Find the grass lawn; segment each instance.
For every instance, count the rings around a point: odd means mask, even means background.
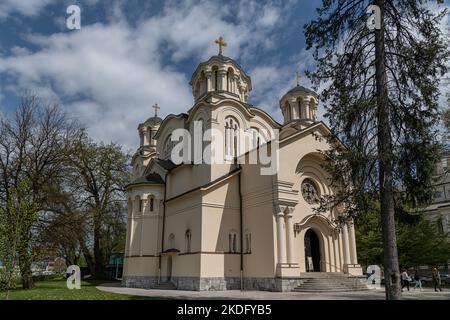
[[[19,287],[11,291],[9,297],[10,300],[145,300],[156,299],[150,297],[136,296],[117,294],[105,292],[96,289],[96,286],[105,282],[97,281],[82,281],[80,290],[70,290],[67,288],[65,279],[56,279],[54,280],[41,281],[35,282],[36,288],[29,290],[24,290]],[[6,296],[5,292],[0,292],[0,299],[3,300]]]

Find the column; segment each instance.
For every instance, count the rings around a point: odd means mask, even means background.
[[[206,92],[208,92],[212,91],[212,87],[211,82],[212,73],[211,71],[207,71],[205,72],[206,82]]]
[[[226,125],[225,130],[225,156],[227,156],[231,155],[230,148],[231,143],[230,134],[231,131],[229,127],[228,129],[228,125]]]
[[[304,100],[303,98],[303,105],[302,103],[303,108],[302,113],[302,119],[310,119],[309,112],[310,114],[310,100],[305,98]]]
[[[127,226],[126,240],[125,251],[125,256],[126,256],[130,255],[131,243],[132,222],[132,209],[133,211],[132,205],[132,201],[130,198],[128,201],[128,207]]]
[[[289,212],[285,215],[286,233],[287,251],[287,262],[290,264],[294,263],[294,247],[293,249],[294,243],[294,235],[292,217],[293,217],[292,212],[293,208],[288,208]]]
[[[222,69],[220,69],[218,75],[219,73],[219,77],[218,86],[219,86],[218,90],[221,90],[226,91],[226,75],[227,71]]]
[[[344,258],[344,265],[347,265],[351,263],[350,260],[350,259],[349,238],[347,224],[344,224],[342,227],[343,250]]]
[[[286,237],[283,228],[284,217],[284,213],[282,211],[277,213],[276,212],[277,228],[277,240],[278,258],[278,262],[279,264],[287,262],[286,261],[286,248],[285,241]]]
[[[349,238],[351,253],[351,263],[355,265],[358,264],[357,257],[356,243],[355,236],[354,222],[353,220],[348,223],[349,234]]]
[[[237,90],[239,77],[236,75],[234,75],[233,78],[233,91],[231,91],[235,94],[238,94],[238,88]]]

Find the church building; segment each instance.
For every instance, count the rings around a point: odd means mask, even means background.
[[[323,122],[316,119],[319,98],[315,92],[298,84],[281,97],[280,106],[284,119],[281,125],[266,112],[248,103],[252,88],[251,78],[238,63],[222,54],[222,48],[226,45],[221,36],[216,42],[219,46],[219,54],[199,64],[190,80],[195,104],[184,113],[160,118],[156,115],[159,107],[155,105],[155,115],[139,125],[140,146],[132,159],[134,179],[126,188],[128,199],[128,217],[124,267],[122,284],[127,287],[154,288],[170,288],[182,290],[256,290],[289,291],[300,285],[304,277],[313,273],[333,273],[360,277],[362,273],[357,257],[354,226],[352,221],[340,222],[338,208],[321,213],[314,210],[320,198],[333,193],[327,173],[321,165],[325,162],[320,151],[329,149],[327,139],[319,139],[330,134],[330,130]],[[176,143],[171,136],[178,128],[193,134],[193,139],[187,140],[198,147],[186,148],[193,152],[193,160],[178,162],[171,158]],[[251,163],[236,160],[248,157],[264,148],[277,158],[277,171],[263,173],[268,163]],[[202,161],[198,146],[220,149],[222,155],[221,163]],[[210,130],[221,134],[212,134],[210,141],[199,140],[193,133],[199,126],[203,133]],[[240,134],[250,138],[250,148],[245,149]]]

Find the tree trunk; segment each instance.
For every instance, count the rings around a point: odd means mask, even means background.
[[[392,164],[392,144],[390,132],[390,111],[388,99],[387,76],[385,62],[384,11],[384,0],[377,0],[376,3],[381,9],[381,29],[375,31],[376,79],[377,101],[378,133],[379,180],[380,186],[381,219],[381,223],[383,238],[384,260],[384,273],[386,292],[386,299],[391,300],[398,300],[401,296],[400,276],[398,258],[395,225],[393,189]]]
[[[31,256],[27,249],[28,248],[21,248],[19,251],[19,265],[21,274],[22,288],[25,289],[30,289],[34,288],[34,284],[32,276],[31,265]]]
[[[104,262],[105,262],[103,249],[101,245],[101,228],[100,221],[94,221],[94,248],[95,270],[95,277],[99,279],[105,278],[106,277],[105,270]]]
[[[83,239],[80,236],[79,241],[80,247],[86,262],[89,268],[91,275],[94,275],[95,271],[95,264],[92,256],[90,251],[89,250],[86,246]]]

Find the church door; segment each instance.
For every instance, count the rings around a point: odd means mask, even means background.
[[[319,239],[316,233],[310,228],[305,234],[304,242],[305,248],[305,260],[306,268],[307,272],[320,272],[321,257],[320,248],[320,244]]]
[[[167,262],[167,280],[170,281],[171,281],[172,275],[172,256],[168,256],[167,259],[168,259]]]

